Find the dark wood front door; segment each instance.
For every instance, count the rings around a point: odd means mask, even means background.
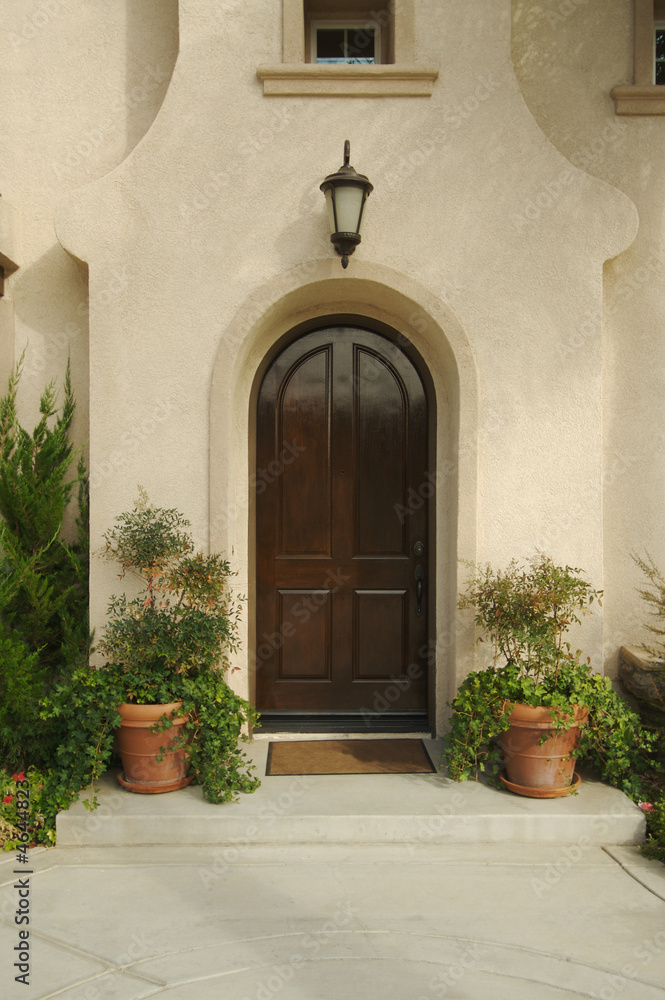
[[[361,719],[369,728],[385,729],[398,716],[426,719],[428,567],[427,509],[428,413],[424,386],[412,362],[395,344],[374,332],[347,326],[314,331],[291,343],[270,365],[259,392],[256,487],[257,535],[257,706],[268,720],[272,714],[344,715]]]

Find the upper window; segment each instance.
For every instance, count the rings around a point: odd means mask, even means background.
[[[658,21],[655,23],[654,44],[654,82],[658,85],[665,85],[665,21]]]
[[[415,0],[383,0],[373,5],[364,0],[282,0],[282,63],[257,66],[257,76],[262,83],[264,96],[379,97],[431,97],[439,74],[438,67],[421,63],[416,56],[415,33]]]
[[[322,64],[357,64],[372,65],[381,62],[381,32],[379,24],[365,21],[327,20],[312,20],[310,44],[311,62]]]
[[[616,113],[622,115],[665,115],[665,0],[633,0],[634,42],[633,75],[632,83],[622,83],[612,89],[611,95],[615,101]]]

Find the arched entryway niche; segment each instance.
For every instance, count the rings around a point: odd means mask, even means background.
[[[472,665],[470,624],[461,622],[454,609],[461,584],[460,560],[476,558],[477,387],[473,359],[464,330],[453,311],[415,281],[381,266],[354,261],[354,277],[339,277],[338,261],[325,261],[288,272],[251,296],[222,335],[211,386],[210,466],[210,550],[226,552],[237,572],[236,587],[247,598],[241,633],[242,648],[233,661],[237,669],[229,678],[236,690],[256,703],[256,468],[257,404],[261,382],[269,364],[287,344],[315,328],[342,321],[373,331],[396,343],[414,360],[426,386],[434,419],[430,418],[429,476],[410,494],[414,509],[436,491],[430,519],[429,572],[434,600],[429,604],[428,705],[432,727],[439,732],[446,722],[445,704]]]

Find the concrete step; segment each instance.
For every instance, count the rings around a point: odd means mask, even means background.
[[[58,815],[56,840],[59,846],[223,845],[232,851],[251,844],[479,844],[576,844],[582,849],[594,845],[629,845],[644,841],[645,815],[622,793],[584,775],[578,794],[556,799],[531,799],[479,782],[454,783],[443,773],[423,774],[264,776],[269,738],[257,738],[247,748],[263,784],[254,794],[242,795],[237,802],[220,805],[206,803],[198,786],[160,795],[139,795],[121,789],[113,772],[104,776],[97,789],[99,808],[91,813],[84,806],[85,792],[69,810]],[[440,765],[441,741],[424,740],[434,764]]]

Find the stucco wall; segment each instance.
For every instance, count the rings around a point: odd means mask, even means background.
[[[166,65],[176,52],[174,6],[159,4],[78,4],[56,4],[68,24],[54,23],[33,40],[46,67],[21,97],[26,127],[10,107],[13,200],[34,216],[29,267],[15,282],[19,349],[30,330],[45,344],[81,304],[86,284],[74,257],[89,267],[89,379],[93,546],[117,514],[131,505],[140,482],[155,501],[184,510],[199,541],[224,547],[239,572],[238,589],[249,596],[238,688],[248,692],[252,637],[251,465],[252,385],[266,350],[303,317],[338,311],[344,302],[358,315],[380,315],[414,343],[430,366],[437,394],[440,456],[459,468],[437,497],[437,634],[440,644],[438,714],[473,661],[468,624],[454,614],[454,599],[464,572],[458,557],[501,563],[542,550],[585,569],[595,585],[607,589],[605,621],[595,616],[584,631],[584,645],[598,667],[619,642],[618,609],[631,597],[624,550],[639,545],[650,521],[650,487],[658,476],[632,457],[637,449],[657,450],[656,431],[645,437],[646,406],[660,384],[649,351],[658,351],[655,311],[663,290],[622,294],[637,265],[659,260],[658,170],[655,159],[659,122],[618,127],[608,89],[628,76],[626,32],[630,3],[618,2],[603,20],[602,58],[596,41],[603,0],[592,0],[563,19],[557,2],[531,4],[497,0],[421,0],[415,3],[415,61],[440,70],[431,98],[265,97],[255,69],[282,60],[280,0],[180,0],[179,56],[163,103],[164,81],[145,104],[125,112],[114,138],[56,182],[53,166],[109,116],[113,88],[136,86],[136,66]],[[341,163],[344,139],[351,139],[351,161],[376,187],[367,205],[362,242],[345,273],[330,248],[320,181]],[[84,8],[95,22],[77,28],[105,41],[100,55],[73,66],[70,23]],[[112,567],[92,561],[92,618],[99,627],[114,579]],[[74,334],[79,395],[85,396],[86,349]],[[596,139],[605,146],[587,162],[573,157]],[[11,85],[25,55],[20,44],[12,55]],[[41,92],[53,79],[57,91],[40,113]],[[10,22],[23,23],[26,7],[10,4]],[[71,257],[54,245],[52,218],[57,200],[56,233]]]
[[[0,354],[0,386],[5,386],[10,367],[27,346],[20,398],[23,419],[31,427],[36,418],[39,395],[50,378],[61,384],[69,352],[77,405],[74,432],[80,444],[88,439],[88,302],[87,269],[63,250],[55,235],[54,216],[57,204],[66,193],[107,173],[124,159],[149,127],[165,93],[177,53],[177,0],[7,0],[3,5],[3,30],[0,40],[0,118],[2,122],[2,162],[0,191],[15,209],[21,240],[21,266],[6,283],[7,299],[14,309],[15,342]],[[104,289],[97,289],[103,303],[123,290],[129,279],[121,267]]]
[[[603,475],[605,587],[605,659],[607,671],[616,674],[618,646],[646,640],[644,606],[635,589],[644,582],[629,553],[650,551],[658,565],[665,568],[665,504],[662,497],[665,480],[665,425],[660,410],[665,391],[665,339],[662,320],[665,289],[663,206],[665,202],[665,164],[662,153],[665,136],[665,117],[617,117],[609,92],[615,85],[633,82],[633,4],[628,0],[608,4],[601,0],[562,4],[539,4],[517,0],[513,4],[513,46],[518,79],[527,104],[546,135],[570,161],[628,194],[639,212],[639,231],[630,249],[606,266],[604,277],[602,362],[604,446]],[[572,359],[584,357],[590,348],[586,322],[564,347]]]

